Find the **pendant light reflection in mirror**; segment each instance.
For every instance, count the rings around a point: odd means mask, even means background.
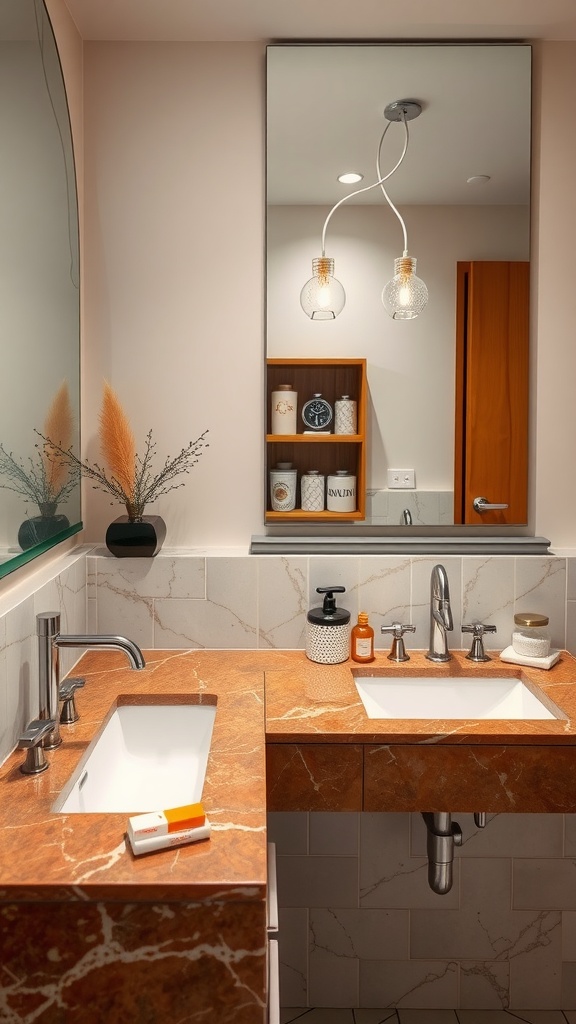
[[[321,256],[312,260],[313,275],[303,286],[300,296],[300,302],[303,310],[311,320],[334,320],[344,308],[346,297],[344,287],[334,275],[334,259],[326,256],[325,245],[327,227],[334,213],[345,201],[379,186],[386,201],[400,223],[403,234],[403,255],[394,260],[394,277],[384,286],[381,297],[383,305],[392,318],[398,320],[408,320],[416,318],[423,311],[428,299],[427,285],[416,275],[416,259],[409,255],[405,221],[391,199],[384,185],[400,167],[407,153],[410,138],[408,122],[420,116],[423,107],[418,101],[405,99],[391,102],[385,107],[384,114],[387,122],[378,144],[376,154],[376,164],[377,180],[371,184],[355,190],[338,201],[328,213],[322,231]],[[381,152],[386,134],[393,124],[401,124],[404,130],[404,143],[401,155],[391,170],[383,175],[381,165]],[[350,181],[350,175],[340,175],[339,181]]]

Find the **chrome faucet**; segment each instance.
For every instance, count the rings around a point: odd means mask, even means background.
[[[133,669],[144,669],[145,661],[139,646],[123,636],[105,635],[74,634],[64,635],[60,634],[60,612],[46,612],[36,615],[38,643],[39,698],[39,720],[52,719],[56,727],[41,740],[44,749],[55,749],[62,741],[59,728],[60,670],[59,649],[66,647],[94,647],[119,650],[125,653]]]
[[[446,569],[439,563],[433,569],[431,575],[430,598],[430,643],[426,657],[433,662],[446,662],[452,657],[448,651],[447,632],[452,630],[453,626],[448,579]]]

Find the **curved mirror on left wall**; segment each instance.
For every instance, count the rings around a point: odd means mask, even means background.
[[[81,529],[80,482],[45,454],[43,435],[78,453],[80,428],[79,241],[75,168],[68,108],[60,61],[48,14],[42,0],[0,0],[0,208],[0,349],[2,356],[0,419],[0,578]]]

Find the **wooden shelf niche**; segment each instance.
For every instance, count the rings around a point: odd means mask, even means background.
[[[303,521],[356,521],[365,519],[366,487],[366,416],[367,392],[365,359],[314,359],[275,358],[267,360],[266,503],[265,521],[269,523]],[[311,469],[316,469],[326,477],[340,469],[346,469],[356,477],[357,509],[352,512],[307,512],[300,508],[300,476]],[[316,393],[321,393],[334,409],[334,402],[344,394],[357,401],[357,433],[353,435],[331,434],[305,434],[301,413],[303,405]],[[291,462],[298,472],[296,508],[288,513],[271,511],[269,479],[269,471],[279,462]],[[298,433],[294,435],[275,435],[271,433],[271,394],[281,384],[290,383],[298,395],[297,422]],[[334,426],[333,420],[330,426],[333,432]]]

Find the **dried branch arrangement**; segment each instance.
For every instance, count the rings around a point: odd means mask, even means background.
[[[83,476],[91,480],[95,489],[103,490],[125,505],[130,522],[141,522],[146,505],[172,490],[184,486],[184,482],[173,483],[175,478],[190,471],[208,445],[205,440],[208,430],[204,431],[196,440],[191,442],[174,457],[167,457],[159,473],[152,472],[157,447],[150,430],[147,434],[143,454],[139,455],[136,451],[134,436],[124,411],[113,389],[105,382],[100,416],[99,431],[101,452],[107,468],[95,462],[91,463],[77,458],[70,449],[54,441],[50,434],[42,435],[45,449]]]
[[[7,452],[4,445],[0,443],[0,476],[4,476],[8,482],[0,482],[1,487],[11,490],[36,503],[42,516],[53,516],[59,504],[63,503],[78,484],[79,472],[70,461],[64,462],[56,453],[51,451],[44,445],[37,444],[35,456],[25,460],[19,459],[11,452]],[[67,382],[64,381],[55,396],[47,413],[44,425],[44,432],[46,436],[58,438],[58,445],[67,450],[71,449],[72,441],[73,419]]]

